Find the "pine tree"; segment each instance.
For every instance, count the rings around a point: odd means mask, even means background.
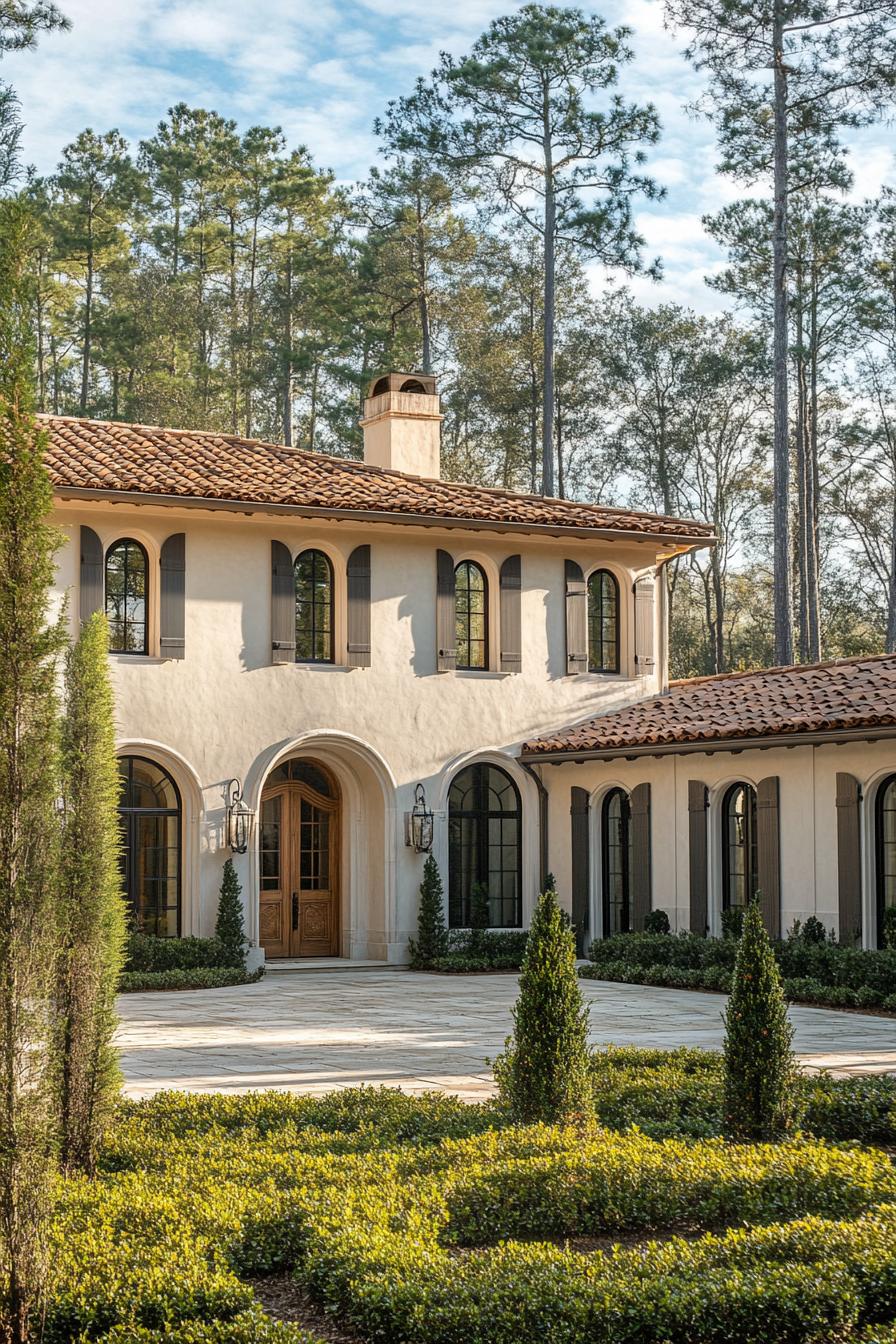
[[[228,858],[225,862],[218,906],[215,935],[227,954],[225,964],[237,967],[244,967],[246,941],[245,936],[242,897],[242,889],[237,877],[233,861]]]
[[[119,785],[111,687],[108,668],[108,626],[104,614],[97,612],[89,619],[66,659],[66,703],[62,730],[63,810],[62,879],[58,909],[60,940],[56,1001],[60,1054],[60,1101],[63,1168],[93,1172],[103,1134],[117,1101],[121,1078],[112,1040],[117,1022],[115,999],[123,963],[126,923],[119,865]]]
[[[434,855],[428,854],[424,865],[418,912],[418,936],[416,940],[409,940],[410,963],[413,969],[423,969],[431,967],[435,960],[447,954],[448,948],[448,935],[444,915],[444,897],[442,880]]]
[[[774,954],[755,900],[746,911],[735,965],[732,990],[725,1013],[724,1074],[724,1126],[727,1135],[733,1139],[758,1141],[778,1138],[791,1127],[795,1068],[791,1046],[793,1031],[787,1017],[787,1007]]]
[[[504,1054],[496,1061],[494,1070],[501,1098],[521,1121],[559,1122],[591,1113],[592,1105],[588,1045],[588,1008],[583,1000],[577,975],[574,936],[568,919],[558,905],[554,888],[549,886],[538,902],[529,933],[520,979],[520,995],[513,1010],[514,1034],[507,1039]]]

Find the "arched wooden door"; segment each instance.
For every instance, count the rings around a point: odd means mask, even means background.
[[[336,956],[339,936],[339,894],[338,871],[340,807],[338,788],[330,772],[313,760],[297,759],[286,762],[271,774],[263,793],[260,820],[260,942],[268,958]]]

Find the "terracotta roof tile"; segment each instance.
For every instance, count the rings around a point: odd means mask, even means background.
[[[478,523],[619,532],[709,542],[713,529],[705,523],[412,476],[325,454],[307,452],[224,434],[168,429],[64,417],[41,416],[51,436],[46,462],[56,490],[128,492],[179,499],[248,503],[259,508],[283,506],[325,514],[362,511],[402,519],[448,519]]]
[[[750,738],[870,729],[896,724],[896,654],[884,654],[810,665],[801,665],[672,682],[668,692],[525,744],[523,754],[534,758],[548,754],[609,753],[652,746],[673,751],[678,744],[727,742]]]

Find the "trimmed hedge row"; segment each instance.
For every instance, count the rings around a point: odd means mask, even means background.
[[[117,1326],[101,1337],[100,1344],[324,1344],[320,1339],[297,1325],[286,1322],[272,1321],[257,1309],[253,1308],[227,1321],[185,1321],[160,1330],[129,1326]]]
[[[165,938],[133,932],[128,935],[124,972],[153,972],[234,966],[234,960],[222,943],[216,938],[185,937],[181,938]]]
[[[188,969],[173,968],[169,970],[149,971],[124,971],[119,982],[119,989],[122,993],[151,991],[212,989],[254,983],[261,979],[264,973],[263,967],[250,974],[243,969],[226,966],[213,965]]]
[[[524,956],[527,937],[527,931],[497,931],[473,929],[453,929],[448,934],[448,954],[434,960],[430,969],[443,972],[468,973],[491,970],[520,970]]]

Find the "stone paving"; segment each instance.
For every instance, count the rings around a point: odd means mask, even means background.
[[[396,970],[320,971],[270,974],[256,984],[221,990],[127,994],[120,999],[122,1062],[127,1096],[142,1097],[166,1088],[223,1092],[274,1089],[313,1093],[366,1084],[386,1084],[412,1093],[439,1089],[474,1101],[490,1094],[494,1088],[486,1060],[499,1053],[511,1024],[510,1009],[518,991],[516,975],[436,976]],[[668,1048],[685,1045],[714,1049],[721,1044],[723,996],[583,980],[583,991],[591,1003],[591,1039],[594,1044],[614,1043]],[[794,1006],[795,1049],[806,1066],[844,1073],[896,1072],[896,1019]]]

